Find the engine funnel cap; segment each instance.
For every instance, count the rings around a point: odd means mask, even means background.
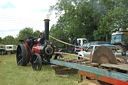
[[[51,20],[49,19],[44,19],[45,22],[49,22]]]

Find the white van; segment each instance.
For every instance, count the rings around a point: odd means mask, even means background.
[[[5,49],[7,54],[9,54],[16,53],[17,47],[17,45],[5,45]]]

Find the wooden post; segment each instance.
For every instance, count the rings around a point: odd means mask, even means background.
[[[80,75],[79,73],[79,79],[78,83],[84,82],[83,81],[83,75]]]

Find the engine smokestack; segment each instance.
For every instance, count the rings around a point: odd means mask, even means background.
[[[45,39],[48,40],[49,40],[49,21],[51,20],[48,19],[44,19],[45,24],[44,22],[45,26]]]

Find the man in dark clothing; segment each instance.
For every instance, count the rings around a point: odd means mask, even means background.
[[[44,44],[45,37],[45,33],[40,33],[39,38],[41,38],[40,41],[41,44]]]

